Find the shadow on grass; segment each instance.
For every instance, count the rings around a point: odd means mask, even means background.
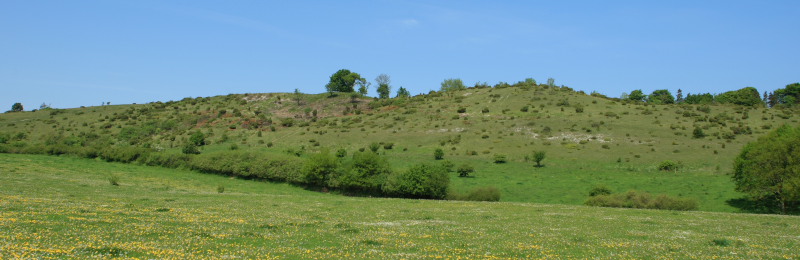
[[[755,199],[743,197],[743,198],[730,199],[726,201],[726,204],[739,209],[743,212],[749,213],[768,214],[781,214],[780,206],[775,200],[771,199]],[[787,206],[787,214],[792,215],[800,215],[800,209],[798,203],[794,203]]]

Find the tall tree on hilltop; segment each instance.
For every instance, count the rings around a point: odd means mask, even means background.
[[[647,97],[640,88],[636,90],[632,90],[630,94],[629,93],[627,99],[632,101],[643,102],[647,99]]]
[[[326,89],[332,96],[334,92],[346,92],[344,93],[354,92],[354,87],[357,81],[362,79],[358,73],[352,72],[346,69],[342,69],[331,75],[329,83],[326,85]]]
[[[681,89],[678,89],[676,95],[676,103],[683,103],[684,99],[683,94]]]
[[[674,97],[672,95],[669,91],[665,89],[660,89],[662,90],[656,90],[651,93],[648,98],[648,103],[659,104],[671,104],[675,103]]]
[[[11,108],[11,112],[19,112],[24,110],[23,105],[20,103],[14,103]]]

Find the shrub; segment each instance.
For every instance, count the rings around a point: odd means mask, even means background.
[[[108,179],[109,183],[110,184],[114,186],[119,186],[119,177],[115,175],[111,175]]]
[[[226,188],[222,185],[218,185],[216,190],[217,190],[218,193],[224,193],[225,189]]]
[[[188,143],[183,146],[181,151],[182,151],[183,154],[199,154],[201,153],[198,148],[198,146],[193,143]]]
[[[435,160],[442,160],[444,157],[444,152],[441,148],[437,148],[434,152],[434,156]]]
[[[546,153],[543,151],[536,151],[535,153],[534,151],[532,158],[536,163],[536,167],[542,167],[541,161],[546,158]]]
[[[703,130],[703,129],[699,127],[695,127],[693,131],[693,138],[700,139],[705,137],[706,135]]]
[[[485,107],[480,111],[483,113],[488,113],[490,112],[489,108]]]
[[[341,158],[343,158],[347,156],[347,153],[346,149],[342,148],[336,151],[336,157]]]
[[[409,198],[418,198],[441,199],[445,198],[449,184],[449,177],[445,169],[440,166],[425,164],[419,164],[412,167],[405,171],[390,174],[382,189],[387,194],[394,196]]]
[[[626,193],[603,195],[598,195],[590,197],[584,204],[590,206],[610,207],[631,208],[653,209],[672,210],[678,210],[682,211],[695,210],[698,208],[698,203],[695,199],[676,198],[665,195],[659,195],[656,197],[646,192],[630,191]]]
[[[190,143],[194,144],[196,146],[202,146],[206,144],[205,140],[205,136],[202,132],[198,131],[195,131],[190,137],[189,139]]]
[[[385,143],[383,146],[383,147],[385,150],[389,150],[393,149],[394,143]]]
[[[467,177],[476,170],[470,165],[468,164],[462,164],[456,170],[459,175],[459,177]]]
[[[464,113],[466,112],[466,108],[463,107],[459,107],[457,110],[458,113]]]
[[[369,149],[374,153],[377,153],[380,148],[380,144],[379,144],[375,142],[374,142],[369,145]]]
[[[312,155],[308,158],[303,166],[302,170],[306,183],[322,187],[326,184],[330,176],[336,174],[340,170],[338,161],[326,151],[324,151]]]
[[[385,182],[387,177],[391,172],[391,168],[386,159],[376,153],[366,152],[353,153],[352,161],[349,162],[344,171],[334,171],[328,183],[330,187],[342,188],[348,191],[362,193],[379,194],[381,185]]]
[[[494,159],[494,163],[500,164],[502,163],[506,163],[507,161],[507,159],[506,155],[500,154],[495,154],[493,158]]]
[[[597,196],[600,195],[609,195],[613,193],[611,189],[604,185],[599,185],[590,190],[589,195],[591,197]]]
[[[490,186],[486,187],[479,187],[472,190],[466,194],[462,194],[454,193],[448,194],[448,199],[451,200],[476,201],[499,201],[501,196],[500,191],[495,187]]]
[[[678,163],[668,160],[664,160],[666,161],[662,161],[658,166],[658,170],[663,171],[677,171],[680,167],[680,163]]]

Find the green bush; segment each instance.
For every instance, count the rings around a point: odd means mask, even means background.
[[[501,196],[500,191],[495,187],[490,186],[486,187],[478,187],[472,190],[466,194],[452,193],[448,194],[448,200],[474,201],[499,201]]]
[[[591,197],[597,196],[600,195],[609,195],[613,193],[611,189],[604,185],[599,185],[590,190],[589,195]]]
[[[381,185],[384,183],[388,175],[391,174],[391,168],[387,160],[376,153],[366,152],[358,152],[353,154],[352,160],[346,165],[345,170],[339,171],[334,171],[328,183],[330,187],[338,188],[352,192],[374,194],[379,194]]]
[[[336,157],[341,158],[343,158],[347,156],[347,153],[346,149],[342,148],[336,151]]]
[[[444,157],[444,152],[441,148],[437,148],[434,152],[434,156],[435,160],[442,160]]]
[[[494,162],[495,163],[499,164],[508,162],[507,161],[507,159],[506,155],[500,154],[495,154],[493,158]]]
[[[181,151],[182,151],[183,154],[199,154],[201,153],[199,149],[198,150],[198,146],[193,143],[188,143],[183,146]]]
[[[374,153],[376,153],[380,148],[380,144],[375,142],[374,142],[369,145],[369,149]]]
[[[655,197],[649,193],[634,191],[630,191],[626,193],[602,195],[591,196],[585,203],[585,205],[592,206],[608,207],[631,208],[651,209],[674,210],[686,211],[691,210],[696,210],[698,207],[698,203],[695,199],[676,198],[665,195],[659,195]]]
[[[119,186],[119,177],[115,175],[110,175],[108,179],[109,183],[110,184],[114,186]]]
[[[463,164],[459,166],[456,171],[459,175],[459,177],[469,177],[469,175],[475,171],[473,167],[471,165],[467,164]]]
[[[668,160],[664,160],[666,161],[662,161],[658,166],[658,170],[663,171],[677,171],[680,167],[680,163],[678,163]]]
[[[309,184],[321,187],[326,186],[327,182],[330,177],[338,174],[339,168],[339,164],[335,157],[331,155],[326,151],[322,151],[322,152],[309,156],[304,165],[302,170],[306,183]]]
[[[206,144],[205,137],[205,136],[202,132],[198,131],[195,131],[190,137],[189,139],[190,143],[194,144],[196,146],[202,146]]]
[[[419,164],[412,167],[405,171],[393,173],[389,175],[385,184],[382,189],[387,195],[408,198],[442,199],[446,197],[449,184],[449,177],[446,170],[440,166],[428,164]]]
[[[699,127],[695,127],[693,131],[693,138],[700,139],[705,137],[706,135],[703,130],[703,129]]]

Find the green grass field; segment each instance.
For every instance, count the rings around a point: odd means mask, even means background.
[[[618,209],[566,205],[512,202],[489,203],[349,197],[307,191],[288,185],[245,180],[186,171],[54,156],[0,154],[0,259],[128,258],[133,259],[222,259],[226,258],[293,259],[307,258],[330,259],[364,258],[371,259],[570,259],[581,258],[606,259],[800,259],[800,217],[795,216]],[[547,174],[533,173],[526,182],[549,181]],[[614,179],[630,177],[622,171],[605,182],[614,187]],[[613,171],[614,165],[597,166],[598,172]],[[554,160],[550,168],[569,163]],[[660,179],[664,186],[674,185],[667,179]],[[118,181],[118,187],[110,184],[112,176]]]

